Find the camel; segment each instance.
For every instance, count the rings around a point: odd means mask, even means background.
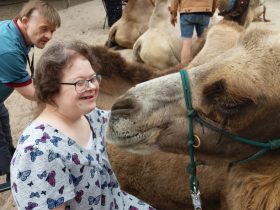
[[[187,203],[187,197],[188,192],[187,185],[182,185],[179,183],[184,183],[187,178],[184,168],[187,163],[187,159],[186,155],[163,152],[158,152],[151,155],[144,155],[131,154],[113,145],[108,145],[108,151],[111,163],[116,174],[121,184],[122,189],[144,200],[159,209],[166,210],[174,209],[179,210],[184,210]],[[151,67],[152,70],[136,68],[126,62],[121,58],[119,54],[114,51],[105,49],[101,47],[93,47],[94,56],[98,58],[103,67],[99,70],[103,76],[100,93],[97,102],[98,106],[107,109],[111,107],[116,98],[126,91],[130,87],[134,86],[138,83],[170,73],[178,71],[180,67],[170,69],[163,71],[157,71]],[[225,45],[226,41],[232,43],[233,38],[229,39],[229,36],[236,34],[241,30],[241,26],[231,21],[227,21],[223,20],[216,26],[209,29],[206,43],[201,51],[195,60],[197,66],[207,61],[205,57],[213,57],[218,55],[217,52],[222,53],[219,49],[227,50],[225,46],[232,47],[232,44]],[[166,174],[159,173],[164,168]],[[220,36],[209,36],[212,34],[220,34]],[[138,74],[134,69],[140,69]],[[235,35],[236,41],[239,36]],[[165,185],[159,183],[169,183]],[[152,191],[149,186],[153,186]]]
[[[188,70],[192,104],[194,112],[189,111],[190,116],[197,116],[219,129],[218,133],[193,119],[193,131],[198,137],[194,142],[199,146],[195,150],[195,159],[201,163],[197,168],[197,175],[199,179],[202,203],[205,209],[252,210],[260,209],[275,210],[280,208],[280,187],[279,150],[280,123],[274,123],[280,121],[280,99],[279,95],[280,69],[280,30],[264,24],[253,24],[243,32],[234,46],[222,54],[210,60],[206,63],[192,68]],[[176,154],[188,154],[187,141],[189,121],[180,74],[174,73],[139,84],[129,90],[113,104],[106,136],[107,142],[136,153],[156,153],[156,151],[164,151]],[[278,142],[270,143],[273,150],[269,150],[256,159],[242,163],[237,161],[246,159],[260,150],[259,148],[233,140],[227,135],[219,133],[223,130],[255,142],[262,143],[278,139]],[[190,195],[187,195],[185,209],[192,209]],[[188,185],[188,179],[183,182],[177,183],[181,186]],[[151,185],[149,191],[152,197],[155,185]],[[159,174],[166,174],[164,164]],[[170,188],[172,192],[176,194],[176,190]],[[182,188],[177,188],[179,195]],[[162,186],[166,183],[156,183]],[[137,171],[141,173],[141,168]]]
[[[136,61],[145,63],[151,66],[161,69],[165,69],[172,66],[176,65],[180,63],[180,55],[182,42],[180,36],[179,31],[173,27],[170,21],[170,15],[168,7],[168,0],[157,0],[155,3],[155,7],[153,11],[152,15],[149,21],[149,26],[148,30],[143,33],[136,41],[133,47],[133,53]]]
[[[120,19],[112,25],[109,32],[108,39],[105,45],[108,47],[115,47],[128,48],[132,49],[133,45],[139,36],[145,32],[148,28],[148,22],[154,8],[152,0],[129,0],[123,10],[123,13]]]

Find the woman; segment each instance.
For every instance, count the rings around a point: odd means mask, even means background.
[[[70,43],[57,43],[46,50],[42,55],[36,67],[35,84],[37,102],[46,106],[38,117],[24,130],[19,140],[18,145],[11,164],[11,182],[13,195],[19,209],[65,209],[82,210],[95,209],[99,210],[106,209],[127,209],[131,210],[144,209],[155,209],[121,190],[117,180],[110,166],[104,143],[104,129],[108,120],[109,113],[96,108],[96,103],[101,77],[94,71],[100,68],[87,45],[81,42],[74,42]]]

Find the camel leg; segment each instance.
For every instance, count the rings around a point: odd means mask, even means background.
[[[117,45],[116,40],[115,42],[115,37],[118,27],[117,25],[113,25],[110,31],[108,36],[108,40],[106,41],[105,46],[106,46],[110,48],[111,48]]]
[[[263,16],[263,20],[266,22],[270,22],[271,20],[266,19],[266,6],[264,4],[263,9],[264,7]]]

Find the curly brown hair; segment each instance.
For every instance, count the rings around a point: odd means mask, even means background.
[[[56,105],[53,99],[60,91],[61,86],[60,83],[63,76],[64,69],[69,65],[70,65],[72,60],[79,55],[85,58],[90,62],[92,69],[96,72],[101,68],[95,57],[92,53],[90,46],[83,42],[79,41],[68,41],[66,42],[56,42],[51,46],[47,48],[41,56],[36,66],[35,71],[34,84],[35,90],[35,94],[38,104],[47,104]]]

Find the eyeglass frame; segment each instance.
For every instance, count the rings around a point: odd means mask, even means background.
[[[58,84],[67,85],[74,85],[75,87],[76,92],[78,93],[82,93],[86,91],[89,87],[89,83],[95,84],[93,83],[97,82],[98,84],[99,85],[100,85],[102,77],[100,74],[98,74],[94,75],[91,79],[83,80],[79,80],[73,83],[61,82]],[[85,85],[85,87],[81,92],[77,91],[77,85],[79,82],[83,82],[83,85]]]

